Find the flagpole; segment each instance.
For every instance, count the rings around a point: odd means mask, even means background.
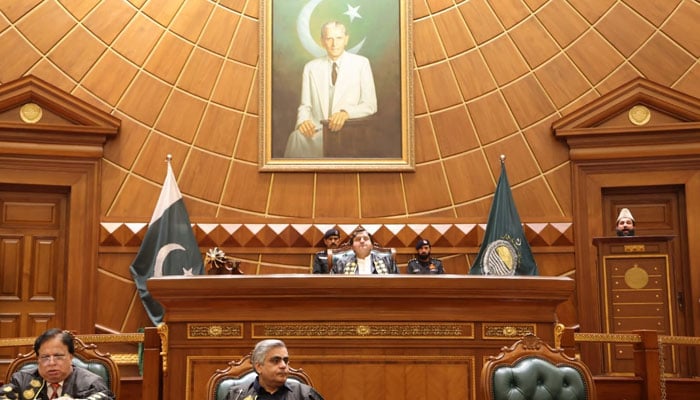
[[[182,275],[187,276],[200,275],[204,273],[201,253],[189,219],[185,205],[171,166],[172,154],[166,154],[166,174],[163,185],[141,246],[131,266],[130,270],[146,312],[154,325],[162,324],[165,311],[160,303],[151,296],[146,283],[148,279],[171,275]]]
[[[506,155],[502,153],[499,157],[501,164],[501,169],[488,218],[486,228],[479,252],[473,262],[469,273],[473,274],[505,276],[514,275],[538,275],[537,267],[519,217],[513,198],[507,176],[505,165]]]

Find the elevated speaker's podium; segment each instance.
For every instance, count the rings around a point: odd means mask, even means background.
[[[203,399],[210,375],[230,361],[248,354],[258,341],[267,338],[278,338],[285,341],[289,349],[292,367],[303,368],[326,399],[341,400],[372,399],[475,399],[479,390],[479,372],[486,356],[498,353],[501,347],[528,333],[532,333],[552,344],[556,306],[570,298],[574,290],[574,281],[568,278],[550,277],[517,277],[503,278],[454,275],[432,276],[381,276],[275,275],[250,276],[241,275],[154,277],[147,282],[150,292],[165,308],[165,321],[169,328],[167,367],[164,385],[164,399]]]

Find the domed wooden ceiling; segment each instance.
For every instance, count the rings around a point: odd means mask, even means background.
[[[102,215],[113,220],[148,220],[165,174],[164,154],[174,155],[174,167],[192,219],[222,221],[239,218],[280,217],[324,219],[345,218],[462,218],[485,222],[499,170],[499,154],[506,154],[509,178],[523,221],[570,220],[571,202],[567,147],[550,133],[552,122],[639,75],[695,96],[700,96],[699,38],[700,4],[691,0],[623,0],[522,0],[492,1],[416,0],[412,2],[413,34],[416,171],[404,173],[258,173],[259,2],[242,0],[195,1],[99,0],[0,1],[0,84],[31,73],[123,120],[120,134],[107,145],[103,166]]]

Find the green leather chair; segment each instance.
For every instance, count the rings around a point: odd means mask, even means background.
[[[221,370],[217,370],[210,378],[207,385],[207,400],[223,400],[226,396],[230,388],[239,384],[250,383],[256,378],[257,374],[254,370],[250,360],[250,353],[239,360],[229,362],[227,368]],[[289,380],[313,386],[311,379],[302,369],[297,369],[290,367],[290,372],[287,380]]]
[[[522,339],[515,342],[512,346],[503,348],[500,354],[488,358],[484,364],[481,375],[482,395],[484,400],[595,400],[597,396],[593,379],[589,369],[583,362],[565,355],[562,349],[554,349],[534,335],[527,335]]]
[[[108,353],[101,353],[95,344],[85,344],[81,339],[73,337],[75,351],[72,363],[75,367],[84,368],[102,377],[112,392],[119,399],[120,375],[118,366]],[[5,382],[10,382],[13,373],[20,370],[26,370],[36,368],[37,364],[36,355],[33,350],[25,354],[21,354],[10,363],[6,372]]]

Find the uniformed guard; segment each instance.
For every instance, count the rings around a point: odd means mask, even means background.
[[[416,244],[417,257],[413,258],[408,262],[407,271],[410,274],[444,274],[443,264],[440,260],[431,257],[431,243],[426,239],[419,239]]]
[[[315,274],[325,274],[329,273],[328,263],[327,256],[327,250],[337,248],[340,242],[340,234],[338,230],[333,228],[326,231],[323,237],[323,241],[326,249],[320,251],[315,254],[313,262],[313,268],[312,272]]]

